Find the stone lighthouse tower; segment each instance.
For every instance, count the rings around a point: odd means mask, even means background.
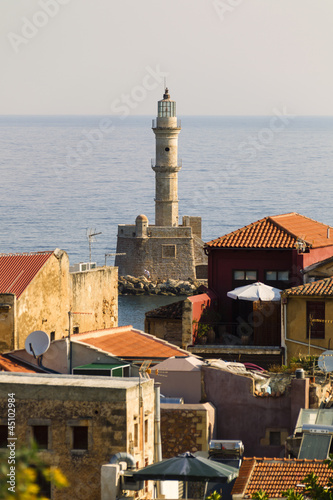
[[[176,102],[171,100],[168,90],[166,87],[163,99],[158,102],[158,114],[156,120],[153,120],[153,130],[156,140],[156,153],[155,164],[151,165],[155,173],[155,225],[173,227],[178,226],[178,172],[181,168],[178,161],[178,135],[181,129],[177,121],[176,112]]]
[[[178,219],[178,173],[181,168],[178,158],[178,138],[181,128],[176,116],[176,103],[170,99],[167,87],[162,100],[158,101],[158,109],[157,118],[153,120],[152,128],[156,138],[156,157],[152,165],[155,175],[155,225],[150,225],[147,217],[141,213],[136,217],[135,224],[119,224],[118,228],[117,247],[115,263],[118,267],[119,275],[144,276],[148,270],[152,280],[167,279],[184,279],[205,278],[207,274],[207,257],[204,253],[204,244],[201,238],[201,217],[195,216],[183,216],[181,224]]]

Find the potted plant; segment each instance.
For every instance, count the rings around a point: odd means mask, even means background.
[[[195,329],[194,331],[196,339],[199,344],[206,344],[207,342],[209,330],[212,329],[210,325],[206,323],[201,323],[195,320],[193,322],[195,325]]]

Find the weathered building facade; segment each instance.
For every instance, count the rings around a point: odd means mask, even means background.
[[[59,491],[51,487],[51,500],[99,500],[101,496],[100,485],[101,466],[108,463],[115,454],[121,452],[130,454],[134,459],[136,466],[140,468],[153,462],[154,452],[154,385],[152,380],[127,379],[100,377],[88,377],[39,375],[25,376],[10,374],[2,374],[0,381],[0,425],[6,432],[8,416],[8,393],[15,393],[16,405],[16,424],[15,429],[16,445],[28,445],[32,437],[37,441],[42,459],[48,464],[60,467],[70,483],[70,487]]]
[[[24,348],[25,340],[32,331],[39,330],[45,331],[52,340],[61,338],[68,335],[69,321],[68,312],[72,311],[72,331],[79,332],[107,328],[117,326],[118,318],[118,275],[117,268],[111,267],[106,267],[94,269],[84,272],[70,273],[68,256],[66,252],[57,249],[52,251],[33,253],[0,255],[0,351]],[[75,314],[77,312],[86,314]]]
[[[310,282],[300,286],[284,290],[282,294],[282,328],[283,338],[286,348],[286,363],[294,356],[321,355],[323,352],[332,348],[333,340],[333,278],[326,278],[326,279]]]
[[[128,275],[141,276],[148,272],[152,279],[164,279],[168,278],[183,279],[205,278],[207,259],[203,251],[203,242],[201,238],[201,217],[194,217],[184,216],[180,226],[178,214],[178,173],[182,167],[178,159],[178,135],[181,129],[176,113],[176,103],[170,99],[167,88],[162,100],[158,102],[158,116],[153,122],[153,129],[156,139],[156,158],[151,167],[155,172],[155,225],[150,225],[146,216],[141,214],[136,218],[135,225],[118,225],[117,253],[115,265],[119,267],[119,276]]]

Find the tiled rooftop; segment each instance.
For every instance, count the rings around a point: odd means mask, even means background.
[[[296,213],[290,213],[281,215],[267,217],[207,243],[206,246],[215,248],[275,248],[292,249],[296,248],[299,240],[304,241],[308,247],[315,248],[333,245],[333,228]]]
[[[299,286],[284,290],[282,294],[284,296],[318,296],[322,297],[325,296],[329,296],[333,297],[333,277],[329,277],[324,279],[304,284]]]
[[[0,355],[0,371],[4,372],[23,373],[33,373],[40,372],[40,371],[37,367],[36,369],[27,367],[24,363],[20,363],[19,361],[13,361],[2,355]]]
[[[184,301],[185,300],[181,300],[181,301],[176,302],[162,306],[150,311],[146,312],[145,316],[151,318],[159,318],[178,319],[182,319],[182,309]]]
[[[36,275],[53,253],[53,251],[46,251],[46,252],[15,254],[0,254],[0,293],[8,293],[15,294],[18,299],[20,296]]]
[[[304,494],[304,488],[297,487],[308,474],[313,472],[318,476],[319,484],[327,484],[327,480],[333,473],[324,462],[319,460],[282,459],[274,458],[244,458],[237,478],[232,491],[233,495],[240,495],[244,498],[252,498],[252,494],[260,490],[260,489],[266,492],[269,498],[282,498],[281,492],[294,487],[296,492]]]
[[[77,340],[88,344],[110,353],[117,357],[127,359],[125,360],[148,359],[162,360],[174,356],[188,356],[189,353],[163,340],[135,329],[130,325],[121,327],[111,329],[72,335],[72,340]]]

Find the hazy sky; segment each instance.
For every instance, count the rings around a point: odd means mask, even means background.
[[[293,115],[333,115],[333,57],[333,0],[60,0],[0,0],[1,64],[0,91],[0,114],[156,114],[156,101],[162,97],[164,74],[172,96],[177,101],[178,115],[271,115],[276,107],[284,106]]]

